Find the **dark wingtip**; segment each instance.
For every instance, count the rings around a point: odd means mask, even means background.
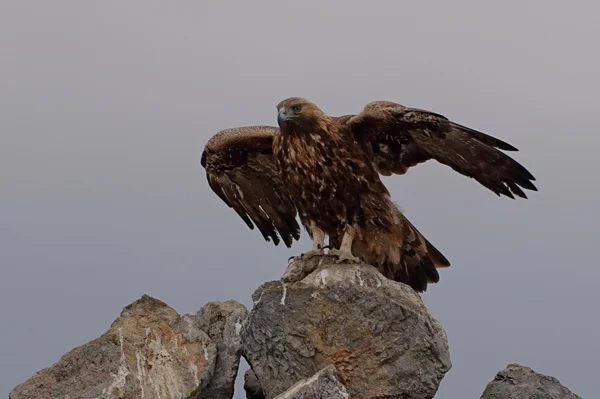
[[[290,248],[293,242],[293,237],[291,233],[287,234],[280,234],[283,241],[287,248]]]
[[[248,227],[252,230],[254,230],[254,225],[248,216],[244,214],[245,215],[240,215],[242,219]]]
[[[505,151],[516,152],[520,151],[516,147],[502,140],[484,133],[474,131],[478,134],[474,137],[483,142],[496,148]]]
[[[506,151],[512,151],[514,152],[519,151],[516,147],[498,138],[455,122],[450,121],[450,124],[462,131],[468,133],[474,138],[479,141],[495,148],[500,149]]]
[[[520,151],[515,147],[503,141],[499,140],[497,147],[498,148],[505,151],[511,151],[516,152]]]
[[[280,240],[276,233],[270,233],[272,234],[264,233],[263,234],[264,239],[268,242],[270,242],[272,241],[275,246],[278,246],[280,242]]]
[[[299,227],[296,222],[296,226],[292,229],[290,236],[286,237],[286,238],[285,242],[287,247],[290,248],[293,244],[294,240],[298,241],[299,240],[301,235],[301,231]]]
[[[537,188],[531,181],[527,180],[520,183],[520,185],[524,188],[531,191],[538,191]]]

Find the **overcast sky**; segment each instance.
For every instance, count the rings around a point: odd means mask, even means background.
[[[208,188],[199,160],[204,143],[218,130],[238,125],[276,124],[276,103],[289,96],[304,96],[332,115],[358,112],[371,100],[388,100],[431,110],[510,142],[521,151],[512,154],[536,175],[539,191],[526,200],[500,199],[474,181],[432,161],[384,181],[411,221],[450,259],[453,267],[441,271],[441,280],[422,297],[447,330],[453,367],[443,381],[436,399],[477,398],[497,371],[514,361],[554,376],[579,395],[590,398],[597,394],[600,348],[598,236],[600,192],[597,162],[600,66],[598,3],[591,1],[418,2],[364,1],[239,2],[77,1],[27,2],[6,0],[0,6],[0,397],[63,354],[105,332],[122,308],[145,293],[161,299],[181,313],[194,313],[208,301],[235,299],[251,307],[251,294],[261,283],[281,277],[288,257],[310,247],[307,235],[291,249],[275,247],[253,231]]]

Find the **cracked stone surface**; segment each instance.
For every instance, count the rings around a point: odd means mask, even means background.
[[[311,377],[298,382],[291,387],[285,392],[277,396],[275,399],[349,399],[350,397],[346,389],[339,380],[335,367],[332,365],[325,368]]]
[[[327,366],[333,365],[341,382],[353,398],[401,398],[410,399],[433,398],[444,375],[451,367],[447,337],[440,323],[431,315],[418,294],[408,286],[385,278],[372,266],[361,264],[338,264],[313,258],[310,262],[317,262],[317,267],[296,265],[295,269],[311,271],[297,282],[273,281],[261,285],[253,295],[254,305],[242,330],[243,351],[267,399],[271,399],[284,392],[297,382],[311,377]]]
[[[181,315],[164,303],[144,294],[140,299],[127,306],[103,335],[70,351],[53,365],[40,371],[9,394],[9,399],[80,398],[84,399],[139,398],[151,399],[166,398],[184,398],[202,391],[213,375],[216,362],[217,347],[197,325],[193,316]]]
[[[207,333],[210,338],[216,345],[217,355],[214,373],[209,383],[198,395],[197,399],[233,399],[235,381],[238,371],[242,345],[240,336],[242,324],[247,317],[248,311],[245,306],[233,300],[224,302],[211,302],[202,307],[197,313],[195,317],[198,327]]]

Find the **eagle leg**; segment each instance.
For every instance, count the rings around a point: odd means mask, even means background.
[[[345,231],[339,250],[334,248],[329,250],[329,255],[332,255],[338,258],[335,263],[361,263],[361,259],[353,255],[351,250],[354,237],[354,234],[350,231]]]
[[[291,260],[295,261],[302,260],[307,260],[313,257],[317,256],[321,256],[325,254],[325,248],[324,244],[325,238],[325,234],[322,230],[313,225],[311,227],[313,238],[313,244],[311,250],[308,251],[297,256],[293,256],[288,259],[288,264]]]

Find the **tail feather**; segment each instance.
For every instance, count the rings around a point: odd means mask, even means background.
[[[426,239],[408,219],[397,208],[397,213],[400,220],[400,224],[403,231],[403,244],[401,248],[401,259],[399,264],[391,264],[387,266],[395,272],[394,280],[404,282],[407,280],[409,285],[418,292],[426,292],[428,284],[439,283],[440,277],[437,268],[442,268],[449,267],[450,263],[446,257]]]
[[[423,255],[427,255],[436,267],[449,267],[450,263],[448,259],[424,237],[408,219],[397,209],[397,213],[405,232],[405,237],[415,237],[409,242],[410,246],[420,248]],[[406,239],[405,244],[406,246]]]
[[[393,280],[401,282],[410,285],[415,291],[420,292],[426,291],[428,284],[439,282],[439,273],[429,258],[422,258],[418,256],[410,257],[404,252],[400,263],[395,265],[388,262],[382,267],[389,272],[384,274],[385,276]]]
[[[441,268],[450,267],[450,263],[448,259],[436,248],[426,239],[423,237],[426,243],[427,251],[432,261],[437,268]]]
[[[385,277],[408,285],[418,292],[425,292],[429,284],[438,283],[440,278],[437,268],[449,267],[450,263],[446,257],[426,239],[402,213],[397,207],[398,227],[400,231],[392,234],[375,234],[371,237],[365,237],[361,240],[355,241],[352,250],[354,255],[363,257],[366,262],[376,267]],[[341,242],[341,235],[330,236],[330,246],[338,249]]]

